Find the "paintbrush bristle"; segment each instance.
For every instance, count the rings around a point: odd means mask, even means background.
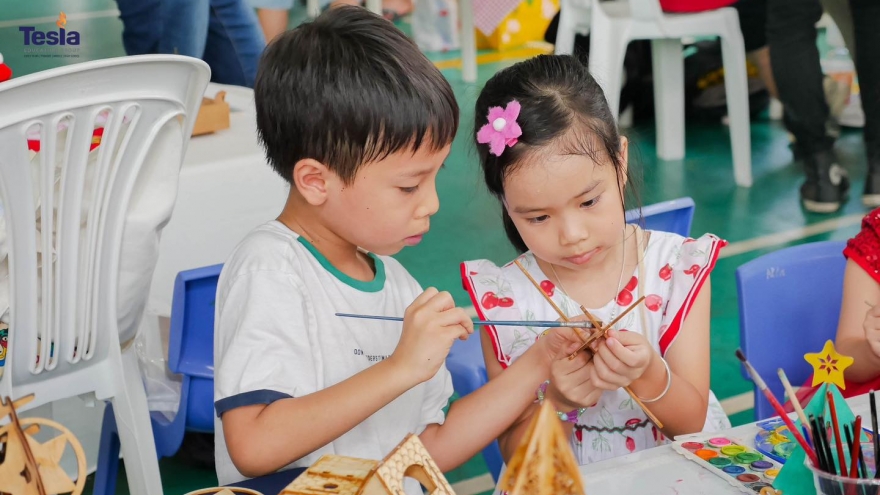
[[[760,390],[764,391],[767,387],[766,383],[763,380],[758,373],[752,366],[746,358],[744,354],[741,349],[737,349],[736,354],[737,358],[742,362],[750,376]]]

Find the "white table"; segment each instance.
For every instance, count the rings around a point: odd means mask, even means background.
[[[192,137],[180,174],[178,195],[171,219],[163,231],[160,246],[160,253],[153,279],[147,311],[164,317],[170,315],[174,279],[180,271],[224,262],[235,246],[255,227],[276,217],[280,213],[286,199],[288,190],[287,183],[266,164],[263,151],[257,139],[252,90],[245,88],[211,84],[205,94],[213,96],[219,88],[227,91],[226,100],[232,108],[231,127],[213,134]]]
[[[686,495],[716,495],[741,493],[721,478],[673,450],[670,444],[660,447],[580,467],[587,493],[607,495],[661,495],[665,494]],[[753,423],[724,432],[724,436],[739,441],[748,446],[753,446],[758,427]],[[870,418],[868,395],[863,395],[847,400],[854,414]]]

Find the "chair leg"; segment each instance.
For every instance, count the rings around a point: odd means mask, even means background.
[[[131,348],[121,354],[124,387],[112,398],[112,402],[131,495],[159,495],[163,493],[158,461],[147,402],[135,352]]]
[[[382,4],[381,0],[366,0],[366,8],[372,12],[378,15],[382,15]]]
[[[576,30],[576,24],[574,19],[577,14],[569,4],[568,0],[562,0],[561,4],[559,20],[555,45],[555,55],[568,55],[574,52]]]
[[[618,117],[623,65],[626,47],[629,40],[628,29],[621,29],[617,23],[612,23],[608,17],[603,15],[597,2],[594,6],[590,32],[591,38],[590,42],[589,65],[590,72],[603,89],[611,112],[616,120]]]
[[[321,8],[318,0],[307,0],[307,13],[308,17],[313,19],[317,17],[321,12]]]
[[[462,77],[463,81],[470,83],[476,82],[477,76],[477,55],[473,16],[472,0],[459,0],[459,17],[461,25],[460,28],[460,46],[462,61]]]
[[[105,408],[101,431],[99,453],[94,480],[93,495],[115,495],[118,474],[120,443],[112,405],[108,404]]]
[[[750,187],[752,183],[749,100],[746,59],[743,39],[739,28],[737,16],[728,16],[727,31],[721,38],[723,64],[725,73],[725,85],[732,150],[735,182],[739,187]]]
[[[685,153],[684,88],[684,66],[681,43],[680,39],[656,39],[651,41],[653,72],[656,127],[656,147],[658,157],[665,160],[678,160],[683,158]]]

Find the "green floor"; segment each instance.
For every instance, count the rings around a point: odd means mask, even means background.
[[[847,239],[858,230],[858,216],[864,213],[857,193],[840,213],[824,216],[807,214],[799,207],[798,190],[803,175],[792,161],[787,136],[781,124],[764,118],[751,126],[754,185],[750,190],[734,186],[728,132],[725,126],[690,123],[687,129],[687,158],[679,161],[659,161],[655,155],[655,128],[649,123],[624,131],[631,139],[631,167],[643,171],[644,187],[640,192],[644,204],[685,196],[691,196],[697,204],[693,235],[713,232],[731,242],[738,253],[720,260],[714,273],[712,307],[712,389],[721,400],[751,391],[750,384],[741,377],[733,352],[739,343],[734,270],[740,265],[763,254],[790,244],[829,239]],[[468,135],[472,132],[472,107],[479,88],[486,79],[510,62],[480,65],[478,84],[464,84],[458,70],[445,70],[462,108],[461,131],[438,181],[441,207],[432,224],[432,230],[418,247],[405,250],[398,257],[423,285],[451,291],[460,305],[470,305],[461,287],[457,266],[461,260],[486,257],[498,262],[509,260],[514,254],[501,229],[498,205],[484,190]],[[112,11],[117,7],[112,0],[43,0],[39,2],[0,1],[0,51],[18,76],[67,63],[124,55],[120,39],[122,25]],[[37,27],[52,27],[60,9],[68,15],[68,28],[80,31],[83,40],[79,58],[60,59],[25,57],[19,27],[21,19],[43,20]],[[166,494],[175,495],[217,483],[212,471],[190,466],[177,457],[160,461]],[[851,171],[854,191],[860,191],[865,173],[865,157],[860,132],[848,129],[836,145],[843,165]],[[486,474],[482,460],[477,458],[448,475],[455,482]],[[808,238],[796,233],[783,243],[762,242],[767,235],[799,229],[812,225],[820,228]],[[735,425],[752,421],[751,409],[731,415]],[[127,493],[124,476],[120,476],[119,493]],[[303,18],[301,12],[294,15],[294,20]],[[94,17],[84,18],[77,14],[90,14]]]

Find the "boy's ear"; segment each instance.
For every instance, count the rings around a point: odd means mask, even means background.
[[[312,205],[317,206],[323,204],[326,199],[330,181],[332,181],[334,175],[328,167],[319,161],[310,158],[298,161],[293,167],[292,178],[293,184],[305,200]]]

